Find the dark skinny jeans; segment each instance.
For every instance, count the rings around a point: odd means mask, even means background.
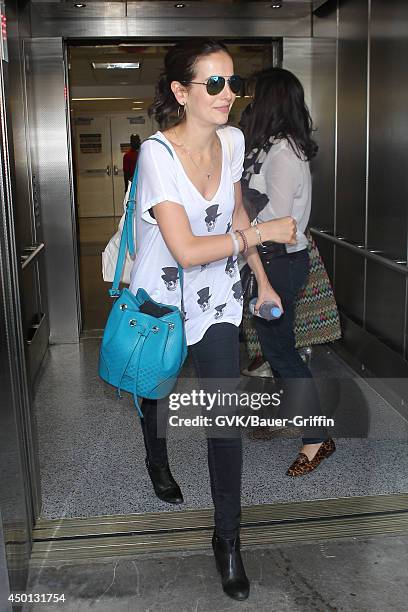
[[[210,432],[207,436],[208,462],[212,497],[215,509],[214,520],[217,534],[223,538],[233,538],[239,533],[241,509],[242,441],[239,432],[233,437],[214,437]],[[231,323],[218,323],[211,326],[199,342],[188,347],[193,360],[197,376],[201,381],[210,379],[240,379],[239,358],[239,329]],[[141,421],[147,456],[150,462],[157,465],[165,465],[167,461],[167,450],[166,439],[157,436],[158,429],[164,431],[163,425],[168,421],[169,409],[164,407],[164,401],[159,404],[154,400],[144,400],[141,407],[144,417]],[[203,414],[210,415],[204,409]]]
[[[277,320],[267,321],[259,317],[254,317],[254,322],[263,354],[277,376],[287,381],[287,386],[282,413],[282,416],[321,416],[320,402],[316,386],[309,369],[300,356],[296,348],[296,343],[294,331],[295,309],[295,301],[300,291],[306,283],[309,272],[309,258],[307,249],[300,251],[268,259],[267,254],[261,257],[269,282],[281,298],[284,311],[283,315]],[[328,437],[326,429],[322,427],[304,428],[303,444],[322,442]]]

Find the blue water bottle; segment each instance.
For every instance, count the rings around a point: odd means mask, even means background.
[[[258,316],[264,319],[269,321],[274,319],[278,319],[282,314],[281,310],[277,304],[273,302],[263,302],[260,307],[258,313],[255,314],[255,306],[258,298],[253,298],[249,303],[249,309],[250,313],[254,316]]]

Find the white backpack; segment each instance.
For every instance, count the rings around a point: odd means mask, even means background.
[[[126,207],[129,197],[131,185],[130,181],[128,187],[123,203],[124,212],[119,223],[118,230],[111,238],[102,253],[102,274],[104,282],[113,282],[118,256],[122,230],[124,223],[126,212]],[[123,283],[130,284],[130,275],[134,260],[130,255],[128,250],[127,250],[121,281]]]

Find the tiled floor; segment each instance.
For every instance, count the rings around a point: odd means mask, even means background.
[[[406,578],[408,563],[408,536],[380,536],[367,538],[351,538],[308,543],[276,545],[243,549],[243,558],[251,585],[251,594],[246,602],[234,602],[222,592],[210,549],[193,555],[184,553],[113,559],[62,565],[32,570],[28,589],[30,593],[65,593],[65,604],[39,604],[25,607],[25,611],[63,612],[254,612],[383,612],[387,610],[407,612],[408,582]]]
[[[99,341],[89,339],[78,345],[62,345],[51,347],[45,359],[36,400],[44,518],[51,518],[175,510],[155,497],[144,464],[144,448],[139,419],[129,395],[118,401],[115,390],[98,379],[97,366]],[[244,463],[242,501],[243,505],[315,499],[408,492],[407,422],[362,379],[356,377],[331,350],[316,350],[312,362],[325,404],[335,417],[337,430],[337,452],[313,473],[301,478],[291,479],[285,475],[286,469],[296,455],[300,441],[295,438],[279,438],[268,440],[251,440],[244,430]],[[201,431],[180,438],[174,428],[169,428],[168,450],[173,473],[183,489],[185,501],[177,510],[212,507],[208,475],[205,439]],[[192,376],[191,366],[187,365],[183,375]]]

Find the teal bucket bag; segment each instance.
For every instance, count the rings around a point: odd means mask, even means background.
[[[108,318],[101,343],[99,358],[99,375],[103,380],[117,388],[119,396],[121,390],[131,393],[140,417],[143,417],[138,398],[161,399],[167,396],[174,386],[187,355],[187,346],[184,327],[184,320],[181,310],[175,306],[159,303],[153,300],[143,288],[139,288],[135,296],[128,288],[120,290],[119,285],[127,250],[134,257],[133,222],[138,174],[138,166],[136,168],[127,205],[114,279],[109,294],[115,301]],[[183,269],[178,265],[181,294],[181,307],[183,308]],[[151,138],[161,143],[173,157],[171,150],[162,140]]]

